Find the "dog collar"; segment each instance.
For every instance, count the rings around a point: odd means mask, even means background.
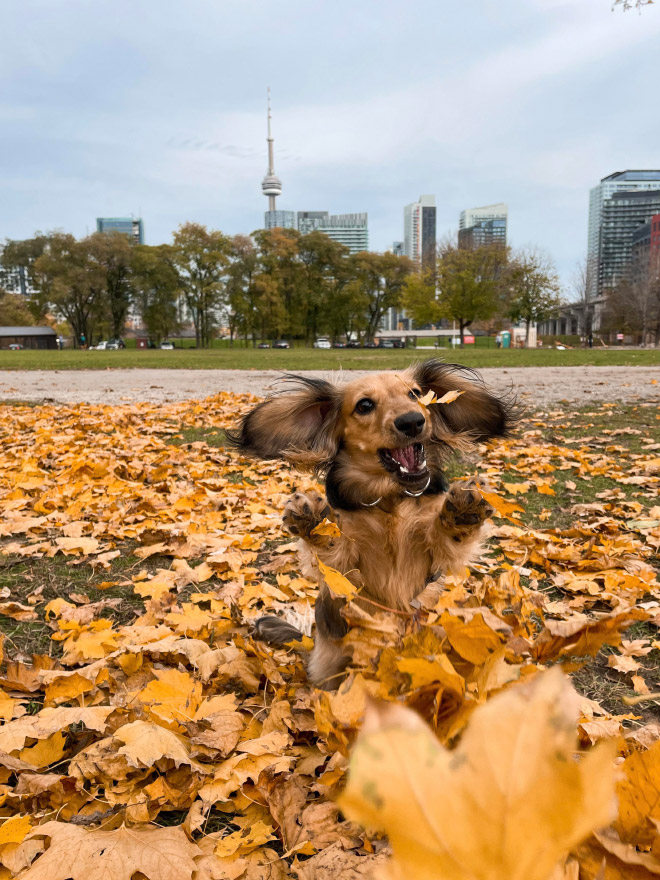
[[[428,488],[431,481],[431,477],[429,473],[426,483],[422,489],[418,492],[411,492],[407,490],[404,490],[405,494],[412,497],[418,497],[422,495]]]
[[[431,477],[429,473],[426,483],[422,489],[418,492],[411,492],[407,490],[404,490],[404,494],[411,497],[418,497],[422,495],[429,487],[431,481]],[[369,508],[377,506],[382,500],[382,495],[376,501],[369,503],[364,502],[360,502],[361,506],[365,508]]]

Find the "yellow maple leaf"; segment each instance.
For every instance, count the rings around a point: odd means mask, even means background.
[[[26,815],[24,816],[14,816],[4,821],[0,827],[0,847],[13,843],[21,843],[32,827],[32,821],[30,817]]]
[[[427,726],[411,710],[391,705],[371,707],[350,761],[348,786],[340,801],[341,809],[353,820],[388,833],[394,854],[387,877],[433,880],[548,880],[558,862],[594,829],[609,823],[614,805],[613,744],[598,745],[579,762],[575,761],[577,707],[576,692],[558,669],[537,676],[529,685],[512,687],[475,711],[459,746],[453,753],[441,746]]]
[[[34,830],[27,839],[50,838],[50,844],[47,850],[23,876],[23,880],[62,880],[67,877],[73,880],[131,880],[137,873],[150,880],[186,880],[191,877],[196,868],[194,858],[201,853],[200,848],[188,840],[181,826],[159,828],[151,826],[127,828],[123,826],[113,831],[89,830],[63,822],[49,821]]]
[[[326,565],[317,559],[320,571],[327,585],[333,594],[345,597],[352,600],[358,593],[358,588],[342,574],[334,568]]]
[[[515,503],[508,502],[496,494],[485,490],[478,486],[474,486],[484,499],[493,507],[497,516],[510,519],[515,522],[517,521],[510,514],[520,512],[524,512],[524,509]]]
[[[439,404],[448,404],[454,401],[466,391],[459,390],[452,390],[445,393],[441,398],[437,398],[433,390],[429,390],[426,394],[419,398],[418,397],[418,402],[424,406]]]
[[[341,532],[336,523],[326,518],[311,531],[311,535],[334,537],[341,537]]]

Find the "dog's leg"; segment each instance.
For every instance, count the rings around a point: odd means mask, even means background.
[[[303,539],[313,545],[324,546],[328,543],[328,536],[312,535],[312,530],[327,518],[332,520],[332,512],[325,498],[319,492],[311,491],[307,493],[297,492],[288,499],[283,515],[283,526],[292,535]]]
[[[484,523],[493,513],[493,508],[483,497],[475,486],[478,484],[474,481],[466,483],[455,483],[450,486],[438,518],[438,522],[442,530],[457,543],[474,538]]]
[[[347,631],[347,625],[340,612],[345,600],[333,598],[326,587],[322,586],[315,607],[316,634],[314,647],[310,655],[307,667],[308,679],[318,687],[328,690],[335,690],[341,682],[344,671],[351,659],[342,648],[341,640]]]

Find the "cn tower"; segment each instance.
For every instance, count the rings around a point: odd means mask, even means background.
[[[268,150],[268,170],[262,182],[262,193],[268,197],[268,209],[270,213],[276,210],[276,197],[280,195],[282,191],[282,183],[279,177],[275,174],[274,167],[274,158],[273,139],[271,131],[271,119],[270,88],[268,88],[267,136]]]

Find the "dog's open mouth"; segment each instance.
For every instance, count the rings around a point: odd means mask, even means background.
[[[379,456],[382,463],[387,470],[395,474],[403,480],[415,481],[426,477],[428,473],[427,463],[423,443],[415,443],[408,446],[391,449],[379,449]]]

